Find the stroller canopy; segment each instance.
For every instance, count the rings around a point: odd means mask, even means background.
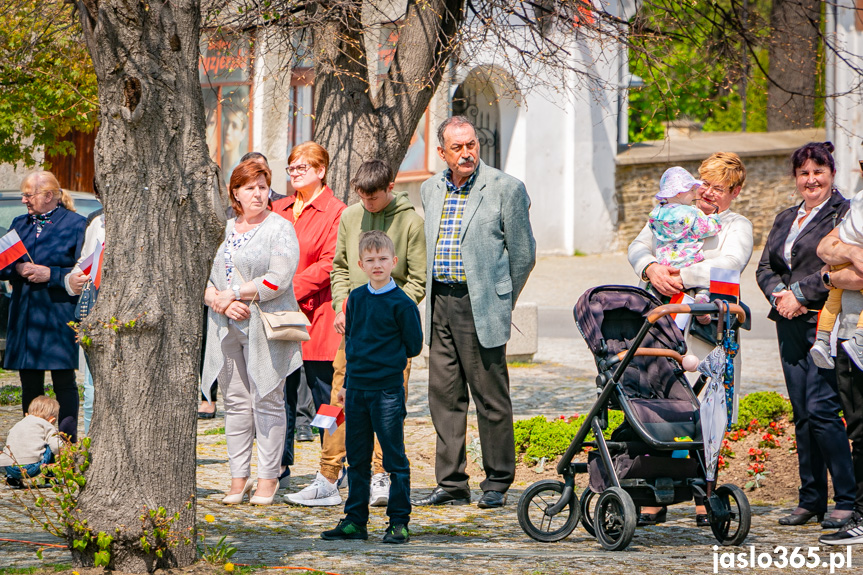
[[[608,285],[589,289],[579,299],[574,309],[575,320],[597,363],[631,347],[632,342],[646,321],[647,314],[662,303],[645,290],[631,286]],[[688,385],[674,362],[668,358],[636,357],[627,367],[620,383],[629,397],[640,398],[668,398],[689,399],[692,394],[682,387]],[[670,316],[664,316],[655,322],[641,344],[641,348],[656,348],[673,350],[683,354],[687,351],[682,333]]]

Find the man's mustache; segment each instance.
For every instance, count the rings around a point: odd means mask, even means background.
[[[475,160],[471,157],[461,157],[463,158],[459,158],[458,163],[459,166],[469,163],[473,163],[474,161]]]

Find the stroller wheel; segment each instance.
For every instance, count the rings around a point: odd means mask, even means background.
[[[592,537],[596,537],[596,533],[594,526],[595,499],[597,494],[589,488],[588,488],[583,491],[580,500],[581,523],[584,528]]]
[[[618,487],[612,487],[599,494],[595,510],[594,525],[597,539],[604,548],[611,551],[617,551],[625,549],[631,541],[637,524],[638,517],[632,497],[622,488]]]
[[[548,515],[548,510],[558,503],[564,490],[564,483],[554,480],[542,480],[533,484],[525,490],[518,502],[517,514],[520,525],[527,535],[538,541],[545,542],[553,542],[562,540],[570,534],[577,525],[580,515],[574,492],[569,502],[556,515]]]
[[[736,546],[742,544],[749,532],[751,521],[751,510],[748,499],[743,490],[734,485],[722,485],[716,489],[709,499],[708,517],[711,529],[718,542],[725,546]]]

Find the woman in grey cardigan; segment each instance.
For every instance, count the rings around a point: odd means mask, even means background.
[[[254,161],[246,161],[236,167],[230,178],[230,200],[238,218],[227,221],[225,240],[216,253],[204,299],[209,309],[207,343],[202,381],[207,382],[203,393],[209,398],[209,385],[217,376],[224,397],[226,440],[232,478],[231,488],[222,500],[224,504],[240,504],[253,485],[250,469],[253,440],[257,437],[258,457],[258,483],[249,503],[262,505],[271,504],[277,488],[286,428],[284,393],[285,378],[302,364],[299,342],[266,339],[260,312],[299,310],[291,282],[298,265],[299,249],[296,235],[290,222],[270,211],[268,196],[271,178],[269,169]],[[235,368],[240,378],[232,377]]]

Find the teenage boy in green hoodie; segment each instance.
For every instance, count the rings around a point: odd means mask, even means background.
[[[344,308],[349,293],[354,289],[368,283],[368,278],[355,263],[361,259],[359,253],[359,238],[361,233],[373,230],[383,230],[394,243],[397,262],[391,274],[397,285],[417,304],[424,298],[426,283],[426,249],[423,220],[415,210],[406,192],[393,193],[394,177],[392,169],[382,160],[369,160],[360,166],[350,184],[360,197],[360,202],[350,206],[342,212],[331,276],[331,288],[336,318],[334,326],[338,333],[344,334],[345,320]],[[309,506],[334,506],[343,503],[337,485],[346,451],[344,426],[339,426],[333,435],[325,433],[321,457],[321,467],[312,484],[297,493],[284,495],[289,502]],[[374,451],[370,506],[386,506],[388,502],[390,479],[382,465],[382,451],[376,438]],[[346,366],[344,339],[335,357],[331,405],[339,404],[337,397],[343,386]],[[404,374],[405,394],[407,394],[411,363],[409,358]]]

